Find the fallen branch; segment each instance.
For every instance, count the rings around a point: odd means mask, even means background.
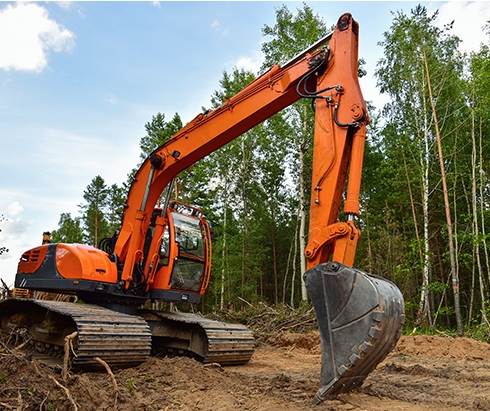
[[[18,394],[18,398],[19,404],[17,409],[18,411],[22,411],[24,403],[23,405],[23,402],[21,393],[19,390]]]
[[[440,335],[441,335],[448,338],[453,338],[453,337],[445,332],[442,332],[436,329],[433,330]]]
[[[9,298],[12,297],[12,292],[9,288],[7,284],[5,283],[3,279],[0,279],[1,282],[3,287],[7,294],[8,299]]]
[[[25,341],[13,349],[12,352],[16,352],[20,350],[29,343],[30,339],[29,339]]]
[[[253,307],[253,305],[251,303],[240,297],[237,297],[237,298],[247,304],[251,307]]]
[[[484,312],[482,311],[484,310],[480,310],[482,314],[482,321],[484,321],[488,328],[489,326],[490,328],[490,323],[487,318]]]
[[[43,405],[49,396],[50,392],[48,391],[47,395],[44,398],[40,405],[39,409],[41,410],[43,409]]]
[[[71,396],[69,390],[58,382],[53,376],[49,376],[57,386],[61,388],[65,393],[65,394],[70,402],[73,406],[74,411],[78,411],[78,408],[75,402]]]
[[[264,312],[257,315],[251,318],[252,320],[256,320],[264,316],[269,315],[278,315],[278,313],[274,311],[270,311],[272,312]]]
[[[95,357],[94,360],[98,362],[99,364],[103,365],[106,371],[109,375],[111,378],[113,384],[114,392],[114,409],[117,409],[118,389],[117,383],[114,375],[109,365],[99,357]]]
[[[39,370],[39,368],[38,368],[36,363],[34,362],[36,361],[31,361],[31,365],[32,365],[36,373],[36,375],[41,376],[42,376],[42,375]]]
[[[19,353],[22,355],[22,359],[21,357],[17,355],[16,349],[10,350],[8,347],[5,343],[1,342],[0,341],[0,345],[4,348],[7,353],[7,355],[13,355],[16,359],[21,360],[25,358],[26,357],[22,354],[24,353]]]
[[[310,323],[314,323],[316,321],[313,319],[309,318],[309,319],[299,322],[293,324],[288,326],[284,326],[279,329],[279,333],[281,331],[293,329],[293,328],[298,327],[302,325]]]
[[[118,390],[118,388],[116,380],[114,375],[109,365],[99,357],[95,357],[94,360],[98,362],[99,364],[103,365],[106,371],[111,378],[112,380],[114,390],[115,394]]]

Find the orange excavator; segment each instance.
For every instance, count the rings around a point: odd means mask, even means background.
[[[315,109],[314,145],[309,235],[306,250],[307,266],[304,281],[315,310],[320,331],[322,350],[320,386],[314,401],[319,402],[361,385],[366,377],[393,348],[401,334],[404,318],[404,300],[397,287],[388,280],[352,268],[360,232],[353,223],[360,210],[359,200],[364,146],[369,118],[358,80],[358,23],[347,13],[341,16],[333,32],[283,66],[274,66],[216,109],[198,116],[152,153],[139,169],[130,188],[120,229],[116,236],[104,242],[99,249],[81,244],[45,244],[25,252],[20,258],[14,286],[24,289],[76,295],[82,303],[16,298],[0,302],[1,332],[27,337],[34,349],[52,358],[61,357],[65,337],[74,334],[71,366],[86,369],[101,367],[95,356],[116,367],[128,367],[141,363],[153,352],[190,353],[206,362],[226,364],[244,364],[252,357],[255,339],[246,326],[213,321],[191,314],[141,309],[147,300],[198,303],[209,282],[211,258],[210,230],[202,212],[197,208],[170,200],[172,182],[179,173],[276,113],[302,98],[312,99]],[[156,207],[161,196],[166,193],[163,206]],[[342,206],[346,221],[338,221]]]

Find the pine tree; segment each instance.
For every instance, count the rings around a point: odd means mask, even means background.
[[[82,213],[82,219],[84,231],[84,239],[86,243],[96,247],[101,239],[110,236],[108,228],[108,223],[105,217],[105,208],[107,205],[109,190],[106,185],[104,179],[100,176],[96,176],[87,187],[83,195],[85,202],[84,204],[79,205]]]
[[[61,213],[58,225],[59,229],[51,231],[51,243],[83,243],[84,238],[83,231],[81,224],[81,218],[79,217],[72,218],[70,213]]]

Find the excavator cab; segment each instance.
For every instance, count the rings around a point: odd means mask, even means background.
[[[178,302],[182,301],[195,303],[200,301],[201,296],[205,291],[209,282],[211,259],[211,234],[209,226],[201,210],[195,207],[176,201],[172,201],[166,211],[165,226],[160,240],[158,268],[149,288],[150,298]],[[155,215],[161,214],[161,209],[155,209],[148,233],[159,233],[154,230],[157,219]]]
[[[175,239],[178,249],[178,256],[174,263],[171,276],[170,283],[172,289],[193,291],[197,292],[200,291],[204,272],[206,267],[205,252],[206,245],[201,230],[201,225],[197,219],[176,212],[172,212],[172,217],[174,228]]]

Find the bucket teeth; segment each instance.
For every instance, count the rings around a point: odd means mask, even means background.
[[[361,385],[367,376],[388,354],[395,346],[400,337],[405,318],[403,297],[399,289],[391,281],[336,263],[329,262],[313,267],[304,274],[305,283],[316,313],[320,331],[322,350],[322,360],[320,380],[320,388],[315,396],[315,403],[334,398],[340,393],[349,391]]]

